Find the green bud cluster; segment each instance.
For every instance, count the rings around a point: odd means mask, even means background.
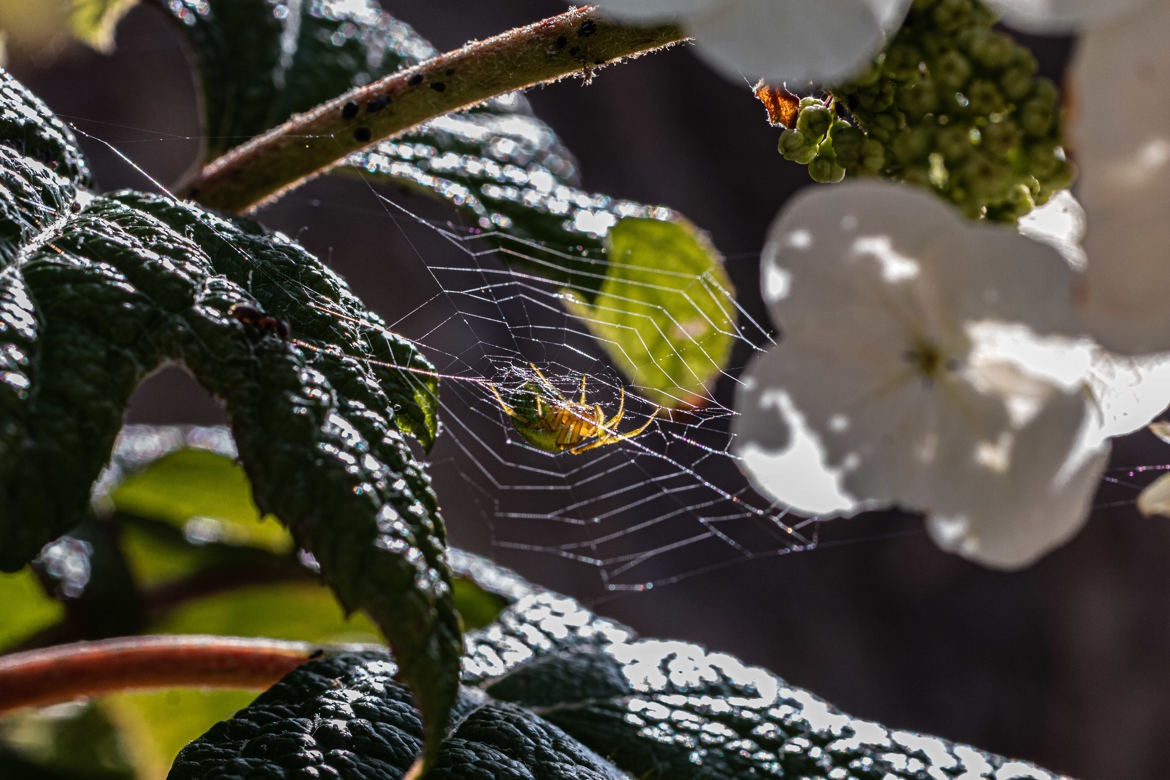
[[[812,179],[824,182],[840,181],[844,176],[871,175],[928,186],[975,218],[1012,222],[1070,183],[1071,171],[1060,143],[1059,93],[1051,81],[1037,76],[1037,63],[1031,53],[1008,36],[992,29],[996,17],[977,0],[914,0],[902,27],[861,77],[831,90],[828,99],[802,98],[795,126],[782,134],[778,148],[785,158],[808,165]]]

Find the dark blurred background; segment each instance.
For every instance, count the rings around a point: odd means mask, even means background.
[[[1170,743],[1161,736],[1170,724],[1170,527],[1164,519],[1140,517],[1132,505],[1137,489],[1104,484],[1092,522],[1076,539],[1029,570],[1011,575],[987,571],[937,551],[913,519],[880,515],[837,521],[839,543],[792,555],[743,562],[643,593],[606,594],[594,571],[529,551],[494,548],[481,507],[459,503],[458,476],[434,469],[453,544],[493,557],[539,583],[578,597],[646,635],[694,640],[771,669],[853,714],[905,729],[928,732],[1087,778],[1154,778],[1167,776]],[[601,72],[587,88],[572,80],[530,94],[534,107],[579,157],[586,189],[678,209],[707,230],[724,255],[749,312],[766,320],[756,292],[757,257],[769,222],[791,193],[809,184],[804,170],[775,154],[776,135],[746,85],[724,81],[681,48]],[[10,62],[14,74],[70,122],[118,147],[159,182],[172,183],[196,160],[200,132],[194,88],[178,38],[153,10],[137,9],[123,22],[112,57],[74,46],[57,56],[20,54]],[[392,321],[415,304],[400,294],[412,288],[400,273],[422,273],[413,253],[452,259],[451,249],[429,231],[403,233],[388,219],[365,182],[326,178],[313,183],[258,216],[331,260],[362,297]],[[565,6],[551,1],[382,3],[444,50],[559,12]],[[153,377],[137,393],[128,421],[214,423],[223,419],[213,401],[179,371],[171,370]],[[94,141],[82,138],[102,189],[149,186],[138,171]],[[1143,432],[1117,444],[1112,475],[1128,481],[1123,467],[1170,462],[1170,451]],[[1031,39],[1046,70],[1057,79],[1068,49],[1067,42]],[[442,220],[442,207],[410,204]]]

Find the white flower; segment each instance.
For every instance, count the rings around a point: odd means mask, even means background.
[[[846,515],[876,506],[897,505],[926,512],[931,536],[947,549],[994,567],[1023,566],[1067,539],[1084,522],[1109,449],[1085,387],[1092,359],[1091,343],[1081,337],[1070,302],[1073,273],[1056,250],[1003,228],[968,223],[933,195],[910,187],[877,183],[854,183],[815,189],[796,198],[773,224],[763,258],[762,287],[783,340],[747,368],[738,396],[732,448],[757,488],[805,514]]]
[[[635,23],[675,19],[696,39],[699,55],[736,82],[743,76],[762,78],[772,83],[839,82],[860,72],[881,47],[886,33],[897,29],[911,0],[715,0],[599,0],[595,4],[614,17]]]
[[[1067,33],[1100,24],[1132,12],[1158,0],[984,0],[988,5],[1001,14],[1003,21],[1011,27],[1036,33]]]
[[[1069,131],[1080,170],[1078,190],[1087,214],[1085,248],[1088,260],[1081,297],[1085,323],[1103,345],[1119,352],[1138,353],[1170,350],[1170,104],[1163,97],[1170,88],[1170,47],[1165,46],[1170,30],[1170,3],[1162,1],[1114,24],[1094,27],[1083,36],[1074,61],[1072,77],[1077,110]]]

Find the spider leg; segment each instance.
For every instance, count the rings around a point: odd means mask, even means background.
[[[607,429],[608,432],[615,433],[613,427],[622,419],[624,412],[624,385],[619,388],[619,407],[614,417],[607,422],[604,423],[603,427]]]
[[[595,440],[568,450],[570,452],[574,454],[578,454],[617,440],[617,438],[602,438],[600,437]]]
[[[585,406],[586,402],[586,377],[583,373],[581,384],[581,395],[580,404]]]
[[[550,389],[555,393],[559,395],[560,391],[551,383],[535,365],[534,363],[530,363],[530,367],[544,386]]]
[[[621,434],[614,433],[607,430],[606,434],[587,444],[570,449],[569,451],[573,453],[580,453],[602,445],[632,438],[643,432],[654,420],[662,409],[659,406],[653,413],[647,421],[637,429]]]
[[[523,419],[516,413],[514,409],[507,404],[494,386],[489,382],[487,385],[494,395],[503,411],[510,416],[519,419]]]
[[[644,424],[635,430],[616,436],[613,440],[622,439],[627,439],[636,436],[646,430],[662,410],[662,408],[658,407]]]

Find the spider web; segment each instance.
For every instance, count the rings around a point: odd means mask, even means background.
[[[285,231],[298,235],[314,229],[304,221],[304,207],[340,215],[341,224],[407,248],[390,259],[377,246],[356,260],[375,269],[374,284],[398,289],[378,306],[389,330],[412,339],[435,365],[440,378],[440,437],[426,459],[455,545],[485,533],[491,548],[518,556],[536,556],[593,573],[602,595],[635,592],[668,585],[742,562],[832,546],[923,534],[920,519],[885,514],[876,524],[837,519],[830,523],[795,515],[752,489],[729,450],[733,400],[739,374],[753,355],[775,344],[771,330],[737,301],[756,292],[745,288],[729,298],[735,307],[732,354],[700,399],[682,387],[665,395],[698,403],[682,410],[659,407],[636,378],[623,378],[607,356],[607,345],[592,334],[587,316],[565,302],[577,291],[542,277],[539,269],[567,257],[580,261],[580,249],[519,239],[499,230],[485,231],[453,217],[444,204],[414,201],[382,184],[349,182],[342,201],[295,194],[260,217],[270,225],[292,218]],[[599,406],[607,419],[624,412],[607,436],[615,439],[583,452],[542,450],[526,440],[495,395],[511,403],[545,380],[556,390],[541,391],[544,402],[579,401],[583,379],[588,407]],[[1115,457],[1113,461],[1149,464],[1110,468],[1095,504],[1096,516],[1131,513],[1139,491],[1170,466],[1148,462],[1164,456],[1148,444]],[[681,277],[660,292],[685,294],[699,279]],[[755,277],[756,253],[728,258],[727,265],[750,264],[746,276]],[[380,297],[349,274],[354,291],[365,300]],[[333,345],[295,341],[289,348],[330,350]],[[123,161],[164,189],[126,155],[116,151]],[[110,142],[75,127],[81,135],[116,150]],[[601,256],[589,258],[603,275],[608,261]],[[645,318],[644,304],[631,304],[630,314]],[[621,436],[649,424],[638,436]],[[306,289],[292,278],[280,281]]]
[[[585,292],[551,282],[532,269],[582,254],[570,248],[516,239],[500,231],[483,231],[451,222],[431,222],[372,184],[369,190],[383,213],[407,238],[421,232],[447,246],[447,251],[414,254],[433,286],[415,308],[390,323],[392,329],[417,340],[444,376],[440,401],[445,430],[432,454],[437,491],[447,506],[447,477],[453,473],[488,526],[493,547],[551,556],[596,570],[602,587],[610,591],[643,590],[747,558],[811,549],[819,539],[816,521],[792,516],[750,488],[728,451],[731,393],[744,358],[772,343],[767,331],[740,307],[733,337],[739,362],[724,367],[698,405],[684,410],[657,407],[637,378],[624,379],[606,357],[607,349],[622,351],[620,345],[597,340],[585,316],[564,305],[566,297]],[[584,451],[547,451],[529,443],[491,390],[495,388],[508,404],[545,380],[552,386],[543,399],[579,401],[583,381],[588,406],[598,405],[608,419],[623,409],[609,440]],[[700,280],[690,276],[658,291],[683,294]],[[665,396],[682,400],[691,394],[679,386]],[[599,275],[605,273],[606,259],[592,256]],[[645,431],[628,439],[620,437],[645,425]]]

